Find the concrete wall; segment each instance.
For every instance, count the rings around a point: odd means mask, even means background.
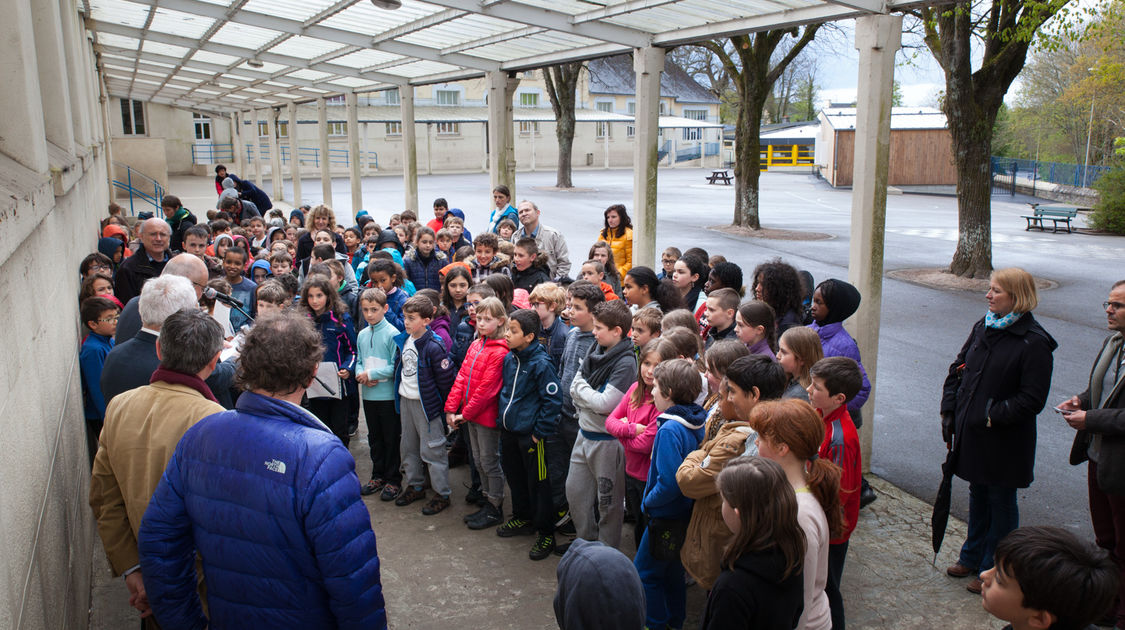
[[[125,135],[120,110],[120,98],[110,97],[108,105],[110,129],[115,145],[122,140],[129,140],[132,146],[146,139],[153,145],[157,139],[164,156],[158,161],[154,160],[153,149],[148,148],[136,154],[131,151],[114,151],[114,158],[159,180],[162,184],[166,183],[166,174],[189,174],[193,173],[192,148],[196,141],[193,115],[191,111],[157,103],[145,102],[143,106],[145,115],[146,133],[142,135]],[[211,118],[212,143],[230,144],[229,119]],[[163,179],[151,174],[162,170],[166,173]]]
[[[0,629],[85,628],[88,624],[89,594],[94,529],[87,501],[89,474],[77,358],[80,340],[78,326],[78,264],[85,254],[95,249],[97,220],[108,203],[106,152],[92,51],[83,33],[76,3],[71,0],[34,0],[12,4],[0,25],[0,37],[5,43],[5,62],[0,73],[5,88],[0,99],[0,205],[0,301],[0,342],[10,358],[0,364],[0,380],[5,394],[0,405],[0,433],[6,440],[0,456],[0,527],[5,542],[0,547]]]

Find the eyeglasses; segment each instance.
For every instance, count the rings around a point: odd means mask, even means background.
[[[1108,310],[1117,311],[1125,308],[1125,304],[1118,302],[1113,302],[1107,301],[1102,304],[1104,310]]]
[[[110,267],[102,265],[93,265],[89,267],[89,271],[95,271],[93,272],[104,271],[109,271]]]
[[[107,323],[114,322],[118,321],[119,317],[119,316],[116,315],[109,318],[102,318],[95,320],[101,323]]]
[[[469,301],[468,304],[474,307],[478,306],[481,302],[481,300],[476,300],[478,301]]]

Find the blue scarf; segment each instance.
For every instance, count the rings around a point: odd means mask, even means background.
[[[1022,315],[1022,313],[1012,312],[1002,317],[998,316],[991,311],[987,311],[985,319],[985,327],[1001,330],[1005,329],[1017,321]]]

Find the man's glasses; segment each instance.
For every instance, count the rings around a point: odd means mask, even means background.
[[[1104,310],[1108,310],[1117,311],[1125,308],[1125,304],[1118,302],[1113,302],[1107,301],[1102,304]]]

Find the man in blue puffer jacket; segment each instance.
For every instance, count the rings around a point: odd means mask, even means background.
[[[326,426],[298,405],[322,357],[320,337],[308,320],[296,314],[279,314],[254,327],[242,345],[239,380],[246,390],[233,410],[206,417],[187,432],[177,446],[146,511],[139,531],[138,546],[148,599],[162,628],[387,628],[377,549],[368,512],[361,499],[352,456]],[[207,584],[210,619],[204,616],[196,590],[195,551],[199,551]]]

